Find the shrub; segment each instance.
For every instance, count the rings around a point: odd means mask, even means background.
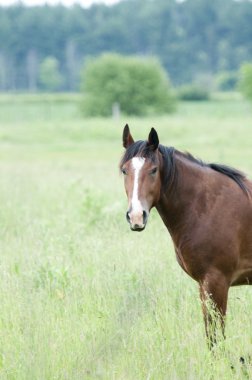
[[[196,85],[184,85],[186,86],[181,86],[177,91],[177,95],[178,99],[182,100],[191,101],[199,101],[208,100],[210,96],[209,92],[207,90]]]
[[[217,88],[221,91],[232,91],[236,89],[238,81],[238,73],[234,71],[226,71],[224,72],[220,72],[216,77],[216,82]]]
[[[174,98],[172,94],[170,83],[166,73],[157,60],[151,58],[145,59],[133,56],[127,57],[114,54],[105,54],[97,58],[89,61],[83,71],[82,76],[82,88],[85,94],[83,102],[83,109],[85,114],[89,116],[107,116],[111,115],[112,107],[114,103],[119,103],[122,112],[129,115],[144,115],[148,113],[163,113],[172,111],[174,108]]]
[[[239,88],[242,93],[247,99],[252,100],[252,63],[246,63],[242,65],[240,69]]]
[[[39,81],[42,88],[43,89],[49,91],[57,91],[63,83],[63,79],[60,73],[59,68],[59,64],[58,60],[54,57],[46,57],[42,62],[40,65],[39,72]]]

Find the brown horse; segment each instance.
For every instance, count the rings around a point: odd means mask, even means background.
[[[123,130],[123,145],[126,150],[120,164],[120,169],[124,175],[126,192],[128,197],[128,209],[126,217],[132,231],[141,231],[145,228],[151,208],[155,206],[172,238],[178,262],[185,272],[199,283],[200,294],[208,342],[211,348],[216,339],[216,318],[212,318],[213,313],[207,306],[210,299],[218,317],[224,337],[224,322],[227,304],[228,291],[230,286],[252,284],[252,202],[250,196],[252,189],[252,183],[239,171],[224,165],[212,164],[206,164],[190,155],[181,152],[171,147],[165,147],[159,143],[157,132],[152,127],[147,141],[134,142],[127,124]]]

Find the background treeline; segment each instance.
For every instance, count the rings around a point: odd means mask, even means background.
[[[170,0],[127,0],[111,7],[96,5],[86,9],[78,5],[72,7],[54,6],[27,7],[20,5],[8,7],[0,7],[0,90],[55,90],[74,91],[79,89],[79,79],[82,66],[90,56],[96,56],[104,52],[117,52],[123,54],[153,55],[158,57],[175,85],[193,82],[208,82],[216,74],[222,72],[232,72],[238,70],[242,62],[252,60],[252,2],[247,0],[242,1],[224,0],[188,0],[181,2]],[[53,83],[46,79],[54,77]]]

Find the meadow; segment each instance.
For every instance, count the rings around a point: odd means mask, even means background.
[[[0,198],[1,202],[0,213],[0,380],[127,380],[252,379],[252,364],[249,358],[252,353],[252,288],[244,286],[230,289],[227,318],[226,341],[219,344],[214,356],[207,350],[197,284],[182,271],[177,263],[171,240],[156,211],[152,210],[146,231],[139,233],[131,232],[125,220],[127,202],[118,165],[123,150],[121,140],[123,126],[128,122],[135,138],[146,139],[151,127],[157,128],[161,143],[185,150],[206,161],[226,163],[242,170],[252,179],[252,106],[238,96],[223,97],[217,94],[210,102],[180,103],[176,113],[166,116],[144,118],[96,119],[83,119],[78,109],[79,99],[77,95],[51,96],[0,95]],[[246,365],[240,365],[239,358],[242,354],[246,360]]]

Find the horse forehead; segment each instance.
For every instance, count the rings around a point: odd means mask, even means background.
[[[144,157],[133,157],[132,160],[132,166],[135,171],[139,172],[142,168],[143,167],[146,160]]]

